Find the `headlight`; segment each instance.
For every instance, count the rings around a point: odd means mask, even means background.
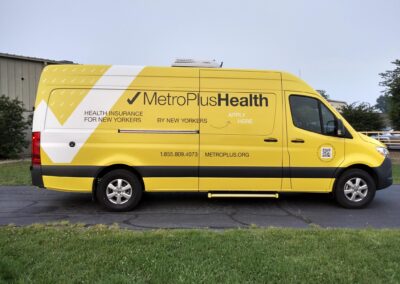
[[[388,148],[382,147],[376,147],[376,149],[382,156],[386,157],[389,153],[390,152],[386,149]]]

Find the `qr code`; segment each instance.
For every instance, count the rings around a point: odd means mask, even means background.
[[[332,158],[332,148],[327,148],[323,147],[321,150],[321,158]]]

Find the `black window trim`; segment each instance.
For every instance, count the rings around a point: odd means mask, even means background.
[[[322,115],[321,104],[322,103],[318,100],[317,99],[318,112],[320,123],[321,134],[327,135],[324,132],[324,128],[323,123],[324,123]],[[330,113],[336,118],[331,112]],[[331,136],[330,134],[329,136]]]
[[[337,128],[338,122],[337,123],[338,118],[336,116],[322,101],[315,97],[305,95],[295,94],[290,94],[289,97],[289,108],[291,113],[292,121],[293,126],[300,129],[314,133],[326,136],[332,137],[343,138],[347,138],[351,139],[353,138],[349,131],[348,131],[346,127],[343,128],[345,128],[345,132],[343,136],[333,135],[323,133],[323,122],[321,109],[321,105],[324,105],[327,109],[335,118],[335,124]],[[292,96],[303,97],[316,100],[317,102],[319,114],[321,133],[313,131],[299,127],[295,124],[293,116],[292,107],[290,99]]]

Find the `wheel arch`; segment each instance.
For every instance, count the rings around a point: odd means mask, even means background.
[[[108,173],[114,170],[124,169],[130,172],[138,178],[142,185],[144,191],[145,187],[143,179],[141,175],[134,167],[126,165],[127,164],[112,164],[114,165],[107,166],[99,170],[95,177],[93,181],[92,188],[92,195],[95,200],[96,198],[96,194],[97,186],[102,177]]]
[[[358,169],[363,170],[369,174],[372,178],[374,181],[376,187],[378,184],[378,178],[376,173],[372,168],[367,165],[363,164],[354,164],[345,168],[341,168],[336,174],[335,178],[335,182],[334,182],[332,191],[334,192],[336,190],[336,186],[339,179],[345,172],[351,169]]]

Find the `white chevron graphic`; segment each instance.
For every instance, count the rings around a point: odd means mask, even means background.
[[[33,121],[33,131],[41,131],[41,148],[49,157],[55,163],[70,163],[74,158],[85,143],[101,122],[84,122],[83,116],[85,110],[102,110],[106,111],[110,110],[144,67],[142,66],[111,66],[93,87],[62,126],[45,101],[42,101],[35,110]],[[70,141],[75,141],[75,147],[69,147]]]

